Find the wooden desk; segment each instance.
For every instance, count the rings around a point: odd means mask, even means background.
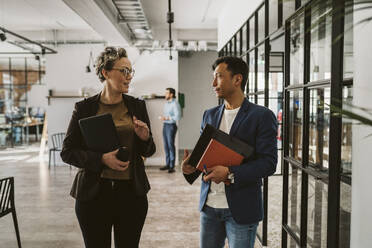
[[[15,123],[14,122],[13,127],[20,127],[22,128],[21,137],[22,142],[23,140],[23,130],[26,129],[25,136],[26,134],[26,142],[28,145],[29,141],[29,127],[36,127],[36,141],[40,140],[39,139],[39,126],[43,125],[45,123],[42,121],[31,121],[33,122],[25,123],[27,122],[19,123]]]

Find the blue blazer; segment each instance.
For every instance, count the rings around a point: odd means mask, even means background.
[[[276,171],[277,159],[277,120],[272,111],[265,107],[254,104],[245,99],[233,123],[229,134],[236,137],[250,145],[255,149],[253,156],[243,160],[242,164],[230,168],[234,175],[234,183],[229,186],[225,185],[225,192],[229,208],[235,221],[240,224],[246,224],[255,223],[263,219],[262,184],[262,178],[272,175]],[[207,123],[217,128],[219,128],[224,109],[224,104],[204,111],[201,127],[201,131]],[[200,195],[199,211],[201,211],[205,205],[210,187],[210,182],[205,182],[202,180]],[[194,173],[189,175],[184,175],[187,181],[191,184],[198,178],[201,173],[199,170]]]

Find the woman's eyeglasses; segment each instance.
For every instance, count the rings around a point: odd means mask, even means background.
[[[129,69],[125,67],[123,68],[112,68],[112,70],[116,70],[123,74],[126,78],[127,77],[130,75],[132,77],[134,77],[135,71],[134,69]]]

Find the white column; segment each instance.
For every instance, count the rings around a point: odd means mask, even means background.
[[[372,165],[371,161],[372,143],[372,137],[366,137],[372,133],[372,127],[354,125],[353,129],[352,152],[352,202],[351,225],[351,243],[350,247],[370,247],[372,243],[372,192],[371,188],[372,184]],[[354,101],[354,105],[366,107],[372,110],[372,103],[371,99],[372,93],[372,75],[371,71],[372,55],[371,47],[372,41],[372,21],[357,24],[362,20],[372,17],[372,4],[368,4],[370,9],[364,10],[354,10]],[[355,8],[359,9],[362,7],[359,3]]]

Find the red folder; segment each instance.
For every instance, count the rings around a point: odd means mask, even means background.
[[[205,164],[207,168],[209,168],[218,165],[229,166],[236,165],[240,165],[244,158],[242,155],[236,152],[212,138],[209,143],[202,156],[196,167],[202,172]]]

